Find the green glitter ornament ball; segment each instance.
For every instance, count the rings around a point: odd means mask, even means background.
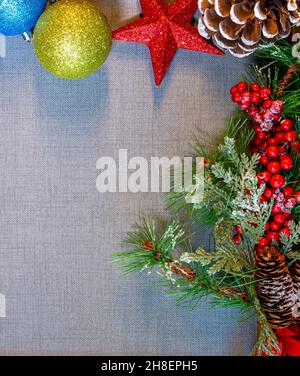
[[[48,7],[39,19],[34,30],[33,42],[35,52],[39,61],[44,68],[51,73],[62,78],[69,79],[79,79],[89,75],[97,70],[105,61],[110,51],[112,42],[111,30],[106,18],[99,9],[99,8],[88,0],[61,0]]]

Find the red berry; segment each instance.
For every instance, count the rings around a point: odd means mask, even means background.
[[[243,236],[243,232],[241,227],[242,226],[238,225],[236,227],[236,233],[241,236]]]
[[[276,203],[275,203],[272,209],[272,214],[282,213],[280,212],[282,212],[282,208],[280,204]]]
[[[260,164],[263,165],[267,165],[269,162],[269,160],[267,156],[263,154],[261,154],[260,159]]]
[[[295,192],[295,196],[294,196],[296,200],[296,201],[299,205],[300,201],[300,191],[296,191],[298,192]]]
[[[284,215],[285,214],[276,214],[274,217],[274,221],[279,224],[280,224],[280,225],[284,223],[286,219]]]
[[[290,142],[298,138],[298,136],[296,132],[294,131],[290,131],[286,133],[285,134],[285,140],[289,142]]]
[[[271,200],[273,198],[274,194],[274,190],[270,188],[266,188],[264,192],[264,197],[269,200]]]
[[[253,94],[249,91],[247,90],[242,93],[242,97],[244,101],[251,101],[252,95]]]
[[[287,155],[280,157],[280,165],[283,170],[287,171],[292,169],[293,167],[293,162],[292,158],[288,155]]]
[[[261,196],[260,199],[260,203],[264,203],[268,200],[263,196]]]
[[[292,130],[293,128],[293,121],[289,119],[285,119],[281,121],[280,126],[281,124],[281,129],[286,132]]]
[[[262,140],[266,139],[266,133],[261,131],[259,131],[258,133],[257,131],[256,137],[257,139]]]
[[[266,234],[268,239],[271,241],[279,241],[280,237],[279,239],[279,233],[275,231],[268,231]]]
[[[284,201],[285,207],[289,209],[293,209],[296,204],[296,199],[292,197],[291,197],[289,198],[288,198]]]
[[[270,182],[271,187],[275,189],[283,188],[285,186],[286,182],[286,180],[284,176],[279,174],[276,174],[271,177]]]
[[[261,130],[261,129],[260,125],[256,124],[253,126],[254,133],[255,132],[260,132]],[[251,114],[249,113],[251,109],[248,111],[249,116]]]
[[[281,132],[279,132],[275,134],[275,141],[276,139],[278,143],[283,143],[285,140],[285,133]]]
[[[268,145],[267,146],[267,141],[263,141],[260,145],[260,147],[264,152],[265,150],[266,149]]]
[[[257,146],[259,146],[261,144],[261,140],[258,138],[254,138],[252,142],[252,145]]]
[[[273,121],[274,119],[274,122],[280,121],[278,120],[281,118],[281,114],[279,112],[278,114],[274,114]]]
[[[250,90],[253,92],[259,92],[260,90],[260,85],[256,83],[252,83],[250,86]]]
[[[284,103],[280,100],[275,100],[273,103],[272,107],[271,109],[273,114],[278,114],[280,119],[281,115],[280,115],[283,109],[284,105]]]
[[[252,117],[255,122],[260,124],[261,123],[265,120],[264,119],[262,115],[263,114],[256,113],[258,114],[256,114],[253,116]]]
[[[258,108],[255,106],[251,106],[249,110],[248,111],[249,116],[253,117],[255,115],[259,112]],[[259,129],[260,131],[260,126]]]
[[[259,246],[263,248],[269,245],[270,241],[268,238],[264,237],[260,239],[258,243]]]
[[[235,244],[239,245],[241,243],[241,239],[239,235],[237,234],[233,236],[232,239]]]
[[[260,103],[261,99],[260,94],[257,92],[253,92],[251,98],[251,102],[254,103]]]
[[[293,221],[294,223],[293,217],[291,217],[291,218],[285,221],[284,226],[285,227],[289,227],[290,226]]]
[[[289,227],[284,227],[280,230],[280,234],[283,233],[288,239],[291,235]]]
[[[236,85],[237,89],[238,92],[241,93],[242,93],[248,89],[248,84],[245,82],[241,82]]]
[[[282,214],[284,214],[285,218],[290,218],[291,217],[291,213],[287,211],[286,211]]]
[[[300,142],[298,141],[292,141],[291,144],[292,150],[296,153],[300,152],[299,151]]]
[[[237,87],[235,86],[233,86],[230,90],[231,95],[235,94],[236,92],[237,94]]]
[[[241,102],[242,98],[241,94],[237,92],[238,93],[234,93],[232,96],[232,100],[233,102],[238,104],[239,103]]]
[[[259,93],[260,93],[261,98],[264,99],[269,99],[271,95],[271,91],[270,88],[266,87],[264,88],[262,88]]]
[[[279,155],[284,154],[286,151],[287,150],[283,147],[279,147],[278,150]]]
[[[274,101],[270,99],[267,99],[262,105],[263,108],[266,109],[270,108],[273,104]]]
[[[251,104],[250,100],[247,100],[243,101],[242,99],[241,109],[244,110],[248,110]]]
[[[276,202],[280,203],[284,202],[285,197],[283,193],[281,192],[279,191],[281,190],[277,190],[276,195]]]
[[[270,161],[272,162],[269,162],[267,166],[267,170],[272,174],[276,174],[281,171],[281,166],[279,162],[275,161]]]
[[[274,146],[278,145],[279,141],[279,139],[275,137],[276,138],[270,138],[267,142],[269,146]]]
[[[270,229],[273,231],[279,231],[281,227],[281,224],[278,223],[273,221],[273,222],[270,223]]]
[[[267,232],[270,228],[270,224],[268,221],[265,225],[265,232]]]
[[[266,149],[267,155],[271,158],[277,158],[279,153],[278,151],[278,147],[274,146],[270,146]]]
[[[257,174],[258,182],[259,185],[264,184],[266,184],[271,178],[271,174],[267,171],[263,171]]]
[[[283,189],[283,193],[285,196],[289,196],[293,195],[294,191],[294,189],[290,186],[288,186]]]

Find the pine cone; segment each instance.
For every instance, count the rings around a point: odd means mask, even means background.
[[[270,325],[273,329],[284,328],[295,322],[295,307],[297,303],[297,299],[294,288],[294,284],[291,276],[285,256],[281,255],[277,248],[270,246],[272,247],[267,247],[262,250],[257,251],[256,260],[257,272],[255,273],[256,285],[256,290],[260,304],[266,315],[266,317]]]
[[[297,298],[297,302],[295,308],[294,314],[297,318],[297,321],[300,325],[300,262],[298,261],[299,262],[295,262],[291,268],[290,272],[294,283],[295,293]]]
[[[279,38],[284,38],[289,36],[292,27],[300,21],[300,0],[199,0],[199,7],[202,15],[199,21],[199,33],[208,39],[212,37],[215,44],[221,48],[230,51],[231,54],[238,57],[246,56],[250,54],[261,45],[273,43]]]

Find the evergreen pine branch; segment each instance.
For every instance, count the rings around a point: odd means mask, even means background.
[[[162,264],[172,256],[172,254],[180,244],[186,244],[187,237],[186,237],[182,227],[177,221],[173,221],[167,226],[166,230],[163,234],[159,234],[155,227],[154,223],[147,219],[143,219],[141,224],[135,224],[135,230],[128,232],[127,237],[123,244],[130,246],[131,250],[112,254],[111,262],[121,265],[125,273],[129,273],[143,270],[147,268],[151,268],[156,266]]]
[[[231,138],[235,140],[235,146],[238,153],[241,154],[243,153],[248,154],[249,152],[249,145],[253,138],[255,133],[250,125],[251,124],[251,120],[247,114],[243,111],[237,110],[230,118],[226,123],[221,139],[221,143],[224,143],[225,138]],[[216,159],[220,160],[222,159],[222,155],[216,153]]]
[[[165,281],[169,281],[175,286],[182,285],[186,286],[184,294],[186,298],[196,296],[195,292],[198,291],[197,297],[205,296],[208,294],[213,294],[223,300],[230,300],[230,305],[251,305],[244,286],[236,281],[240,281],[240,277],[225,278],[224,275],[220,276],[212,276],[207,272],[206,268],[201,267],[196,269],[176,258],[176,254],[180,255],[181,251],[180,246],[184,247],[185,251],[191,253],[191,249],[186,237],[179,223],[175,221],[171,223],[161,235],[156,231],[154,225],[148,220],[143,220],[142,224],[136,225],[136,229],[128,234],[125,244],[131,245],[132,249],[126,252],[118,253],[114,255],[112,262],[119,263],[124,269],[126,273],[152,269],[157,268],[164,277]],[[197,269],[198,273],[194,272]]]
[[[293,46],[285,40],[280,40],[272,45],[267,47],[263,47],[256,50],[255,55],[259,60],[264,61],[270,61],[274,62],[278,66],[290,67],[291,65],[299,63],[298,58],[294,57],[292,51]]]
[[[272,81],[271,78],[271,71],[270,67],[274,66],[273,65],[273,62],[266,64],[262,66],[258,66],[257,64],[252,64],[250,65],[247,73],[247,77],[244,79],[249,83],[255,82],[257,83],[262,87],[270,86]]]
[[[214,308],[218,307],[227,308],[238,308],[242,314],[249,316],[253,309],[253,304],[251,300],[246,299],[247,295],[247,287],[242,292],[237,290],[236,294],[233,287],[227,290],[224,286],[221,289],[217,283],[214,284],[212,278],[205,279],[203,274],[200,279],[191,283],[181,278],[177,278],[176,281],[164,280],[161,282],[163,286],[167,288],[167,294],[175,298],[177,303],[182,305],[183,304],[193,309],[197,307],[200,302],[204,299]]]
[[[191,148],[195,157],[202,157],[208,162],[214,159],[215,154],[216,150],[216,139],[212,135],[207,132],[202,131],[204,130],[199,129],[198,135],[193,134],[193,141],[191,145]]]

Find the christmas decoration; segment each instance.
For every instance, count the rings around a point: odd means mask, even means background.
[[[39,17],[43,11],[46,5],[47,0],[0,0],[0,33],[9,36],[27,33],[34,27]]]
[[[270,326],[275,329],[284,328],[292,324],[297,319],[295,306],[296,307],[297,301],[294,284],[288,268],[288,264],[286,259],[274,246],[270,246],[257,251],[256,256],[256,264],[257,270],[255,274],[255,277],[257,281],[256,286],[257,292],[261,307],[263,308]]]
[[[198,34],[196,29],[190,23],[191,20],[197,9],[197,0],[176,0],[168,5],[164,0],[140,0],[143,16],[142,18],[127,25],[113,32],[113,39],[142,43],[149,47],[151,56],[156,85],[159,86],[162,81],[175,54],[178,49],[183,49],[222,55],[221,51],[210,44]]]
[[[293,220],[292,211],[296,204],[296,200],[293,196],[295,190],[290,186],[286,186],[286,180],[285,176],[294,166],[292,155],[292,143],[299,141],[298,135],[294,128],[294,124],[292,119],[283,119],[280,121],[284,106],[282,100],[274,100],[270,99],[271,91],[268,87],[261,88],[259,84],[255,83],[248,88],[247,82],[242,82],[231,88],[231,93],[233,102],[240,104],[241,108],[247,112],[253,120],[253,128],[255,136],[251,143],[250,148],[252,153],[259,154],[260,158],[259,163],[263,168],[257,175],[259,185],[266,185],[264,193],[261,198],[261,202],[274,200],[274,204],[272,210],[272,215],[266,225],[265,237],[261,239],[259,245],[264,246],[275,240],[280,242],[281,234],[288,238],[291,236],[289,226]],[[297,66],[293,65],[289,69],[284,77],[279,83],[277,90],[277,94],[284,95],[284,89],[289,83],[293,76],[297,71]]]
[[[248,1],[240,0],[199,0],[199,7],[201,14],[199,22],[199,33],[208,39],[212,37],[215,44],[221,48],[228,50],[233,55],[239,57],[246,56],[250,54],[261,45],[267,45],[274,42],[279,38],[284,38],[288,37],[291,31],[292,27],[298,24],[300,20],[300,5],[298,1],[294,0],[252,0]]]
[[[97,70],[105,61],[109,53],[111,46],[111,30],[105,17],[101,12],[94,4],[87,0],[61,0],[49,6],[39,19],[34,30],[34,49],[38,59],[43,66],[51,73],[57,76],[68,79],[78,79],[89,75]]]
[[[210,301],[215,305],[240,307],[242,314],[255,310],[258,320],[258,338],[252,354],[259,356],[300,355],[300,166],[299,162],[300,132],[300,82],[298,74],[298,60],[292,56],[292,46],[285,42],[278,42],[274,45],[257,51],[257,55],[260,66],[254,65],[247,81],[241,81],[230,89],[232,101],[240,107],[227,123],[221,144],[216,148],[203,140],[197,140],[194,149],[196,157],[205,157],[204,169],[204,194],[200,200],[195,193],[203,186],[203,182],[196,172],[194,178],[194,190],[172,191],[167,196],[168,208],[177,214],[177,218],[186,218],[186,223],[182,224],[177,220],[173,221],[162,230],[147,218],[128,234],[127,244],[130,250],[113,255],[113,261],[122,264],[127,272],[157,269],[179,301],[188,300],[194,307],[201,297],[211,296]],[[206,223],[214,227],[215,246],[213,250],[193,249],[189,241],[189,227],[194,221]]]
[[[276,333],[281,349],[282,349],[280,355],[296,356],[300,356],[300,326],[298,325],[293,325],[289,327],[277,330]]]
[[[299,296],[300,290],[300,262],[298,261],[293,264],[293,265],[291,274],[295,285],[295,290],[297,295],[299,295],[298,298],[299,301],[300,299],[300,294]]]

